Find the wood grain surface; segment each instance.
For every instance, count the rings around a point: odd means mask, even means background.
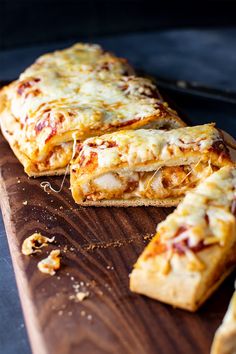
[[[209,354],[211,342],[215,331],[222,319],[233,291],[234,274],[230,277],[196,314],[176,309],[145,297],[133,294],[128,290],[129,274],[135,261],[155,231],[156,226],[172,209],[149,207],[125,208],[83,208],[76,206],[71,197],[68,178],[61,193],[45,193],[39,185],[45,178],[36,179],[28,178],[4,139],[0,135],[0,200],[17,282],[33,353],[38,354],[93,354],[98,353],[157,354]],[[36,231],[50,237],[55,236],[55,242],[40,253],[32,256],[22,256],[21,246],[24,239]],[[37,263],[53,249],[60,248],[62,256],[62,266],[55,276],[50,276],[40,273],[37,268]],[[78,290],[89,292],[88,298],[81,302],[76,301],[75,295]],[[46,178],[55,187],[60,185],[61,177]]]

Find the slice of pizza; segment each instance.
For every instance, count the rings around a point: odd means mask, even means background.
[[[211,354],[235,354],[236,352],[236,291],[235,291],[230,302],[228,309],[221,325],[216,332],[214,338],[211,350]]]
[[[136,129],[140,127],[176,128],[185,125],[174,111],[164,102],[160,100],[158,90],[149,79],[134,76],[134,72],[125,59],[115,57],[110,53],[104,51],[101,47],[96,45],[76,44],[71,48],[42,56],[15,81],[0,91],[0,122],[2,131],[15,154],[23,165],[27,174],[33,176],[63,174],[73,154],[73,141],[82,141],[89,137],[125,128]]]
[[[74,200],[79,204],[83,205],[106,206],[136,206],[140,205],[169,206],[177,205],[187,191],[191,190],[202,180],[223,166],[232,164],[221,134],[212,123],[200,126],[179,128],[170,131],[154,130],[146,130],[142,129],[133,131],[129,130],[105,135],[88,139],[81,144],[77,146],[78,156],[71,162],[71,189]]]
[[[192,191],[187,193],[185,197],[172,214],[158,225],[156,234],[138,259],[130,276],[130,289],[134,292],[142,294],[183,309],[195,311],[215,290],[236,265],[236,224],[235,220],[236,206],[236,168],[232,166],[225,166],[204,180]]]

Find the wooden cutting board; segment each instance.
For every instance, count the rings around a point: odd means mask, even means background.
[[[224,315],[233,291],[234,275],[230,277],[201,309],[195,314],[176,309],[145,297],[133,294],[129,290],[129,274],[135,261],[155,231],[157,223],[164,219],[172,209],[149,207],[125,208],[80,208],[73,201],[70,193],[68,178],[61,193],[45,193],[39,185],[45,178],[31,179],[26,176],[22,167],[14,156],[5,140],[0,135],[0,201],[26,324],[32,348],[34,354],[95,354],[99,353],[154,354],[209,354],[212,338]],[[37,231],[49,237],[55,236],[55,244],[43,249],[43,253],[30,256],[21,255],[21,246],[24,239]],[[37,264],[52,249],[60,248],[62,255],[62,266],[55,276],[50,276],[40,273],[37,268]],[[90,294],[83,302],[76,301],[75,294],[80,290]],[[46,178],[53,186],[59,187],[62,178]]]

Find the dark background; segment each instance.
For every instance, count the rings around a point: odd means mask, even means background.
[[[140,0],[61,0],[0,0],[0,49],[4,49],[25,45],[34,45],[37,43],[66,40],[75,38],[94,39],[94,36],[105,35],[113,35],[122,33],[172,28],[212,26],[231,26],[236,24],[236,1],[230,0],[204,0],[174,1],[164,0],[160,1]]]

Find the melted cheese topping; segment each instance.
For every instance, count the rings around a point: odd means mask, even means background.
[[[42,56],[13,83],[5,91],[9,105],[9,109],[15,120],[15,125],[7,127],[22,151],[29,158],[37,162],[46,160],[53,147],[72,140],[72,134],[76,131],[77,139],[82,140],[90,136],[99,135],[107,131],[111,131],[129,126],[135,127],[146,125],[155,120],[154,126],[161,127],[165,125],[176,127],[183,125],[182,121],[177,117],[175,112],[168,108],[166,104],[159,101],[156,87],[147,79],[126,75],[133,72],[125,60],[116,57],[109,53],[105,52],[98,45],[87,45],[77,44],[71,48]]]
[[[156,199],[181,196],[189,189],[195,187],[201,179],[207,177],[219,167],[231,163],[227,150],[219,133],[212,125],[202,125],[204,126],[189,127],[177,129],[168,132],[155,130],[142,130],[118,132],[100,137],[88,139],[80,146],[80,151],[78,156],[71,166],[71,185],[74,198],[79,202],[86,199],[90,200],[143,198]],[[109,185],[111,178],[113,182]],[[99,179],[100,183],[95,182]]]
[[[97,154],[98,168],[112,168],[126,163],[130,168],[139,164],[145,164],[149,161],[157,160],[163,161],[183,155],[183,151],[191,151],[192,154],[201,152],[205,153],[210,150],[216,141],[220,147],[217,149],[226,155],[226,149],[223,141],[217,129],[215,129],[213,123],[199,126],[181,128],[169,131],[155,130],[130,130],[118,132],[88,139],[83,144],[80,154],[74,164],[79,163],[82,167],[93,153]]]
[[[159,261],[165,265],[170,262],[171,258],[166,256],[169,254],[177,254],[181,255],[185,254],[189,259],[189,270],[200,271],[204,269],[204,265],[195,255],[203,249],[212,245],[217,244],[223,248],[228,242],[232,243],[234,239],[233,234],[235,226],[235,219],[236,183],[236,168],[227,166],[214,173],[201,183],[198,186],[194,191],[187,193],[184,199],[178,206],[175,211],[166,218],[166,220],[160,223],[157,228],[157,233],[145,250],[138,261],[147,266],[154,261],[159,265]]]

